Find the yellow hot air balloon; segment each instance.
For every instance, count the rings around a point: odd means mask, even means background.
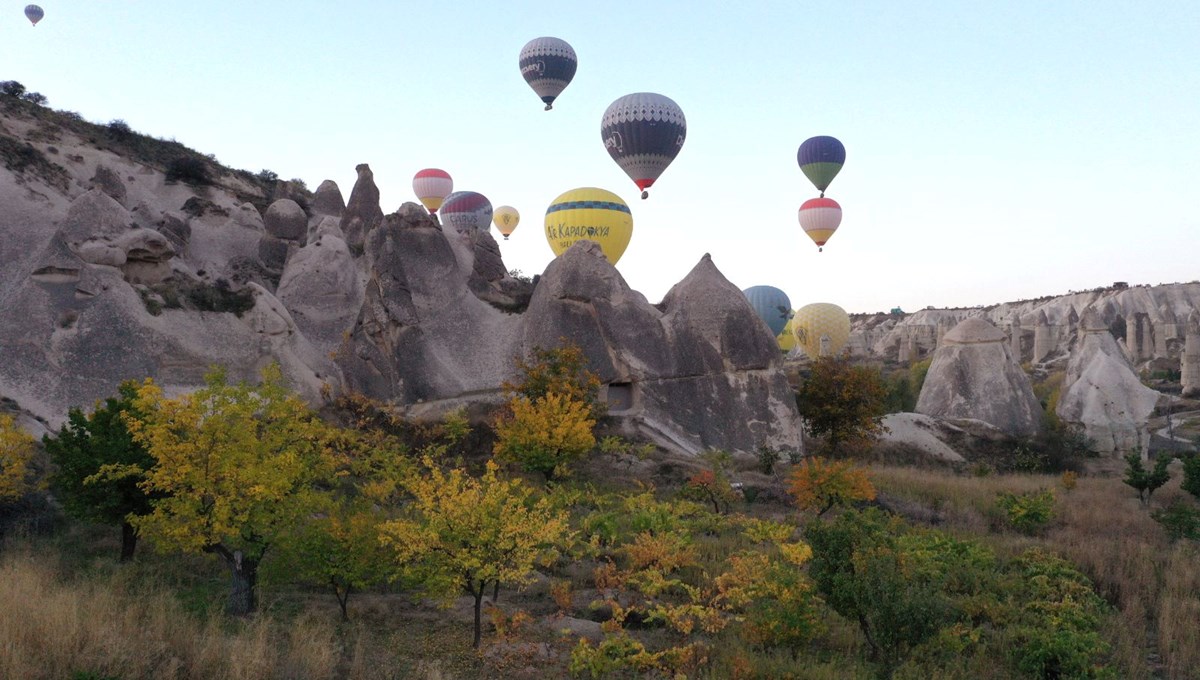
[[[783,329],[776,339],[780,350],[785,353],[790,352],[796,346],[796,342],[793,330],[794,324],[794,318],[789,318]]]
[[[547,209],[545,220],[545,236],[555,255],[560,255],[578,240],[592,240],[599,244],[609,262],[615,265],[625,251],[632,234],[632,218],[630,209],[618,195],[602,189],[589,187],[573,189],[558,196]]]
[[[797,343],[809,358],[814,359],[824,356],[835,356],[841,353],[849,338],[851,325],[848,315],[840,306],[829,303],[812,303],[797,310],[792,320],[793,331]]]
[[[509,237],[519,224],[520,218],[519,212],[515,208],[505,205],[497,208],[493,214],[493,221],[499,231],[503,236],[506,241]]]

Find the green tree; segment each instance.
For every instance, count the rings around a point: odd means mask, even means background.
[[[150,512],[150,498],[140,485],[154,461],[143,445],[135,441],[127,426],[126,415],[134,416],[133,403],[137,396],[138,384],[127,380],[119,386],[116,395],[98,403],[90,415],[77,408],[72,409],[56,437],[43,436],[43,444],[57,470],[50,476],[50,483],[68,514],[79,519],[121,527],[121,562],[133,559],[138,535],[129,518]]]
[[[145,381],[133,406],[138,415],[128,422],[135,441],[146,447],[156,464],[148,470],[142,488],[157,496],[149,514],[133,518],[133,525],[163,549],[217,554],[230,569],[231,585],[228,612],[244,616],[256,608],[258,566],[269,549],[321,504],[317,484],[327,483],[332,471],[326,445],[327,429],[300,400],[285,389],[278,364],[263,369],[261,384],[227,384],[225,370],[215,369],[207,375],[205,387],[191,394],[169,400],[152,381]]]
[[[826,447],[831,454],[839,452],[843,444],[854,441],[870,441],[883,429],[879,419],[886,413],[886,390],[877,369],[852,365],[848,359],[839,357],[822,357],[813,363],[810,374],[802,383],[797,393],[797,403],[801,416],[805,418],[812,436],[826,438]]]
[[[1194,453],[1183,458],[1183,479],[1180,487],[1191,494],[1198,499],[1200,499],[1200,454]]]
[[[858,625],[868,645],[870,658],[877,666],[879,678],[889,678],[915,648],[930,639],[953,620],[955,612],[940,582],[948,575],[935,569],[918,569],[921,565],[901,543],[898,536],[902,528],[897,520],[889,520],[875,509],[862,513],[851,510],[829,523],[812,522],[806,534],[813,551],[810,575],[822,597],[839,614]]]
[[[484,476],[476,478],[457,468],[444,473],[429,456],[424,458],[425,472],[408,477],[404,485],[413,498],[404,516],[381,525],[381,542],[391,551],[394,578],[413,571],[420,576],[422,587],[433,595],[448,598],[463,589],[474,598],[474,648],[480,645],[482,600],[488,585],[523,585],[532,581],[535,565],[553,560],[569,531],[566,512],[554,509],[548,499],[532,500],[533,491],[520,481],[499,478],[497,465],[489,460]]]
[[[1165,484],[1170,478],[1168,467],[1173,458],[1167,455],[1163,455],[1156,459],[1153,469],[1147,472],[1139,454],[1135,452],[1125,456],[1127,467],[1124,483],[1135,489],[1138,493],[1139,499],[1144,506],[1148,503],[1153,492]]]
[[[20,498],[29,491],[28,479],[30,462],[33,456],[35,440],[17,426],[14,418],[8,415],[0,414],[0,502],[10,502]]]

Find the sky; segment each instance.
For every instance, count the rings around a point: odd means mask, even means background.
[[[411,177],[423,167],[440,167],[453,175],[456,190],[473,190],[520,210],[522,223],[501,249],[508,267],[532,276],[554,258],[542,232],[545,210],[557,195],[577,187],[596,186],[618,193],[633,209],[634,235],[617,268],[631,286],[656,302],[706,254],[738,288],[770,284],[787,292],[794,307],[830,301],[852,313],[990,304],[1127,282],[1152,285],[1200,278],[1200,3],[1075,1],[775,2],[478,2],[324,1],[44,0],[45,19],[33,28],[21,13],[26,2],[0,2],[0,79],[14,79],[49,97],[49,105],[101,123],[120,118],[140,132],[181,142],[232,167],[303,179],[311,189],[332,178],[348,199],[357,163],[370,163],[387,213],[412,200]],[[688,119],[687,142],[646,199],[606,153],[599,133],[602,113],[618,97],[645,90],[676,100]],[[804,234],[795,215],[801,203],[819,195],[795,163],[799,143],[815,135],[837,136],[847,148],[847,163],[826,192],[843,206],[844,221],[821,253]],[[550,35],[570,42],[580,59],[575,79],[548,113],[518,72],[518,53],[527,40]]]

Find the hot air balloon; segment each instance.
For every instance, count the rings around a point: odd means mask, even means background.
[[[818,246],[820,252],[824,245],[837,229],[842,219],[842,210],[839,204],[832,199],[823,197],[808,200],[802,204],[798,211],[798,220],[805,232]]]
[[[805,140],[798,149],[797,160],[802,171],[821,193],[822,198],[826,189],[840,171],[845,161],[845,149],[841,142],[834,137],[826,136],[817,136]]]
[[[475,232],[486,232],[490,227],[492,219],[492,207],[490,201],[481,194],[469,191],[453,193],[446,197],[439,210],[440,218],[443,225],[452,227],[461,233],[468,234]]]
[[[546,238],[555,255],[560,255],[576,242],[585,239],[597,242],[610,263],[615,265],[624,253],[632,235],[632,217],[630,209],[618,195],[602,189],[587,187],[570,190],[557,197],[546,210],[545,229]]]
[[[417,172],[414,176],[412,184],[414,193],[431,214],[435,214],[442,205],[445,198],[453,192],[453,181],[450,175],[443,170],[435,168],[427,168]]]
[[[520,218],[519,212],[513,207],[505,205],[496,209],[493,215],[493,222],[506,241],[518,225]]]
[[[610,155],[642,191],[641,198],[648,198],[648,189],[670,164],[680,151],[686,136],[686,122],[683,112],[674,101],[662,95],[653,93],[635,93],[618,98],[606,110],[602,119],[602,139]]]
[[[796,342],[793,330],[794,319],[789,318],[782,331],[776,337],[777,343],[781,351],[785,353],[789,352],[796,346]]]
[[[25,7],[24,12],[25,15],[32,25],[36,26],[37,23],[44,18],[44,12],[42,8],[35,4],[30,4]]]
[[[524,79],[545,104],[545,111],[551,110],[553,102],[569,84],[575,75],[578,63],[576,54],[571,46],[563,40],[552,37],[540,37],[528,42],[522,49],[519,56],[519,66]]]
[[[782,290],[771,286],[763,285],[749,287],[742,291],[758,315],[771,331],[772,336],[778,336],[784,328],[792,314],[790,300]]]
[[[793,320],[793,328],[796,341],[808,357],[814,360],[821,357],[838,355],[846,345],[850,334],[850,318],[840,306],[829,303],[813,303],[798,309]]]

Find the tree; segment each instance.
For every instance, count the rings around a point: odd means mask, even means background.
[[[1168,467],[1174,457],[1164,455],[1157,458],[1153,470],[1147,471],[1143,465],[1140,455],[1135,452],[1124,456],[1127,463],[1126,477],[1123,481],[1138,492],[1139,499],[1144,506],[1148,503],[1153,492],[1165,484],[1170,478]]]
[[[519,463],[526,471],[542,473],[547,480],[564,475],[568,465],[593,448],[596,442],[592,431],[596,422],[588,416],[589,408],[586,402],[566,394],[551,392],[533,399],[519,394],[510,399],[506,412],[499,417],[495,424],[497,439],[493,448],[494,455],[500,460]]]
[[[39,106],[46,106],[48,103],[48,98],[44,95],[38,92],[26,92],[21,95],[21,99]]]
[[[119,526],[122,534],[120,561],[125,562],[133,558],[138,535],[128,517],[147,514],[150,510],[150,498],[140,485],[154,461],[143,445],[135,441],[126,424],[126,415],[137,417],[132,407],[138,391],[137,382],[127,381],[118,386],[117,395],[97,404],[90,415],[77,408],[72,409],[56,437],[43,436],[43,444],[57,470],[50,476],[50,483],[68,514],[82,520]]]
[[[587,369],[585,356],[580,348],[564,340],[561,347],[546,349],[538,347],[533,349],[530,362],[518,357],[515,364],[522,377],[519,383],[504,382],[503,387],[507,393],[524,396],[531,401],[550,393],[563,394],[586,404],[590,419],[597,420],[605,414],[606,406],[598,400],[600,382],[598,376]]]
[[[1180,487],[1191,494],[1198,499],[1200,499],[1200,454],[1194,453],[1183,458],[1183,480]]]
[[[495,424],[497,439],[493,452],[499,459],[519,463],[525,470],[542,473],[549,480],[564,474],[568,465],[595,446],[593,430],[597,419],[605,413],[605,406],[598,401],[599,378],[585,368],[586,359],[578,346],[565,343],[562,347],[549,349],[534,348],[531,361],[518,358],[515,365],[522,375],[520,383],[504,382],[503,387],[509,397],[506,408],[497,419]]]
[[[702,453],[701,457],[707,462],[709,467],[691,476],[682,489],[683,498],[712,504],[714,513],[728,514],[731,502],[739,498],[729,479],[728,469],[732,462],[732,457],[727,451],[713,450]]]
[[[488,586],[502,583],[519,586],[532,582],[535,564],[552,560],[569,532],[566,512],[554,509],[548,499],[531,500],[532,491],[519,480],[505,480],[498,477],[498,466],[490,460],[482,477],[474,478],[459,467],[444,473],[430,457],[424,457],[425,471],[406,480],[405,488],[414,498],[406,509],[406,516],[386,522],[381,527],[381,542],[390,550],[395,578],[406,572],[421,574],[422,587],[433,595],[447,597],[463,589],[474,598],[474,647],[478,649],[481,639],[481,609],[483,596]]]
[[[147,379],[133,405],[139,415],[128,424],[136,442],[145,446],[155,462],[142,485],[147,492],[163,496],[152,501],[152,512],[132,520],[135,526],[162,549],[214,553],[226,563],[232,576],[228,612],[241,616],[255,610],[258,566],[270,547],[319,505],[316,485],[330,478],[330,463],[326,448],[326,428],[297,397],[286,392],[278,365],[263,368],[261,384],[227,384],[224,369],[211,370],[202,389],[174,399],[166,398],[159,387]]]
[[[29,465],[34,453],[34,439],[20,428],[12,416],[0,414],[0,502],[11,502],[19,499],[30,490],[27,479],[29,472]]]
[[[844,506],[855,502],[873,500],[877,493],[865,471],[852,465],[847,461],[828,461],[820,457],[812,457],[804,460],[791,474],[788,489],[798,507],[802,510],[816,510],[819,517],[835,506]]]
[[[816,437],[826,437],[826,448],[832,453],[838,453],[842,444],[853,441],[870,441],[882,430],[880,419],[886,412],[886,390],[878,370],[866,367],[853,366],[847,358],[823,357],[813,363],[810,375],[802,384],[797,394],[797,404],[801,415],[807,422],[811,434]]]
[[[21,83],[14,80],[8,80],[6,81],[0,81],[0,94],[13,97],[20,97],[26,93],[26,87]]]
[[[858,625],[868,645],[870,659],[877,664],[879,678],[889,678],[915,648],[931,638],[954,618],[954,611],[941,582],[950,576],[945,570],[923,569],[913,553],[905,549],[898,536],[903,529],[897,520],[889,520],[873,509],[865,513],[847,512],[828,524],[813,522],[806,534],[813,551],[810,573],[818,591],[834,611]]]

